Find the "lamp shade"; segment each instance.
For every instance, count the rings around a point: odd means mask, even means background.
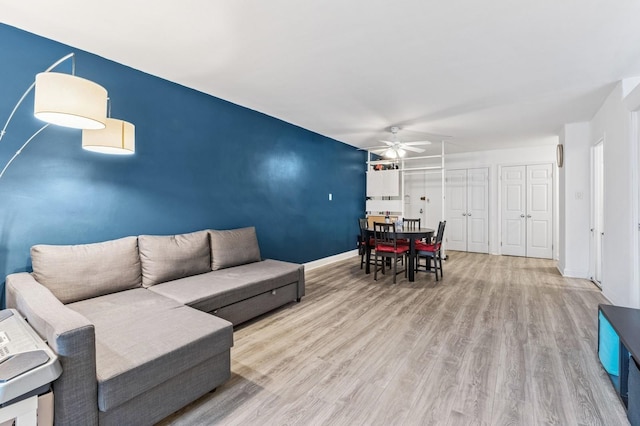
[[[49,72],[36,74],[35,90],[34,115],[40,120],[61,126],[82,129],[105,129],[107,102],[107,91],[101,86],[91,81],[69,74]]]
[[[118,119],[106,118],[106,128],[99,130],[83,130],[82,135],[82,145],[83,149],[100,153],[122,155],[135,154],[135,126],[131,123]]]

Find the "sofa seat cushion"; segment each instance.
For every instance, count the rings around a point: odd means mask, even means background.
[[[216,317],[183,305],[175,301],[142,288],[138,288],[69,304],[69,308],[83,315],[94,324],[96,340],[96,365],[98,384],[98,407],[102,412],[115,407],[218,354],[229,349],[233,343],[233,332],[231,323]]]
[[[299,280],[299,270],[302,266],[297,264],[269,259],[267,260],[215,271],[160,284],[150,287],[149,290],[205,312],[211,312],[216,309],[275,289]]]

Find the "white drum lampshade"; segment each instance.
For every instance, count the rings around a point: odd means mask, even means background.
[[[35,90],[34,115],[40,120],[61,126],[82,129],[105,129],[107,107],[107,90],[92,81],[68,74],[49,72],[36,74]]]
[[[82,135],[82,145],[83,149],[106,154],[127,155],[135,153],[135,126],[128,122],[118,119],[106,118],[106,128],[99,130],[83,130]]]

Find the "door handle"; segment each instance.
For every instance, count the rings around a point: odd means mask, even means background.
[[[590,232],[594,232],[594,228],[590,228]],[[640,225],[639,226],[640,228]]]
[[[531,215],[528,215],[525,217],[530,218],[531,218]]]
[[[521,218],[525,218],[525,215],[523,214],[520,215]]]
[[[471,213],[467,213],[467,216],[471,216]]]
[[[466,216],[467,214],[466,213],[462,213],[462,216]]]

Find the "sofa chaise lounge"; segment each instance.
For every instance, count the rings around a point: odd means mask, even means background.
[[[255,228],[222,231],[209,230],[170,236],[143,235],[93,244],[69,246],[35,245],[31,250],[33,272],[10,274],[6,282],[7,306],[18,310],[59,356],[64,373],[53,383],[55,424],[60,425],[95,425],[152,424],[224,383],[230,376],[230,349],[233,344],[233,326],[293,301],[299,301],[305,293],[303,265],[273,260],[261,260]]]

